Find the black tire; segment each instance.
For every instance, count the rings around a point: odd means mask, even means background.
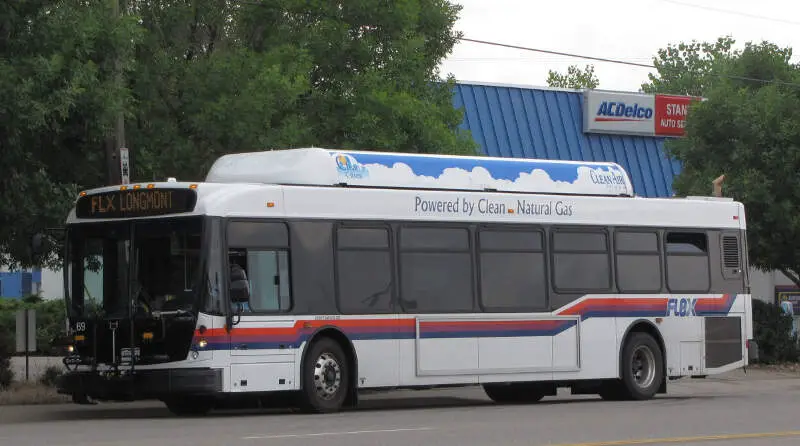
[[[348,365],[348,359],[339,343],[330,338],[324,337],[312,343],[302,365],[302,378],[301,406],[305,411],[315,413],[331,413],[341,410],[350,390],[350,371]]]
[[[174,397],[164,400],[165,405],[170,412],[177,416],[204,416],[214,408],[215,402],[213,398],[208,397],[190,396],[184,397]]]
[[[507,404],[513,404],[534,403],[539,401],[545,396],[543,391],[534,384],[513,383],[509,384],[484,384],[483,388],[487,396],[496,403]]]
[[[664,379],[664,365],[663,352],[654,338],[647,333],[633,332],[623,348],[621,360],[621,380],[618,391],[623,399],[634,400],[645,400],[653,398],[657,393]]]

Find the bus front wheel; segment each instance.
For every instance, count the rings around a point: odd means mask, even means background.
[[[344,404],[349,390],[350,380],[347,358],[339,343],[328,337],[324,337],[312,343],[304,361],[302,371],[302,389],[303,408],[309,412],[324,413],[339,411]]]

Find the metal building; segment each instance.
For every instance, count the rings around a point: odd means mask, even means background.
[[[679,173],[680,163],[668,158],[664,149],[665,136],[649,136],[641,132],[613,133],[597,133],[584,131],[585,93],[581,91],[550,88],[464,83],[457,83],[453,102],[456,108],[463,108],[465,116],[462,128],[468,129],[485,154],[492,156],[591,161],[613,161],[623,166],[631,177],[637,195],[648,197],[668,197],[673,195],[672,186],[673,177]],[[628,99],[633,95],[622,93]]]

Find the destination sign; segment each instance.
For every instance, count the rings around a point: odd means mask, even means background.
[[[164,215],[168,214],[190,212],[194,209],[197,200],[196,191],[189,189],[135,189],[106,192],[80,197],[76,205],[76,217],[81,218],[126,218]]]

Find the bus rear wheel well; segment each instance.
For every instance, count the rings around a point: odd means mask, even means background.
[[[620,346],[620,352],[624,348],[631,335],[635,333],[644,333],[650,335],[657,343],[661,350],[664,378],[659,389],[658,393],[666,393],[667,373],[667,352],[663,338],[658,328],[649,321],[644,320],[640,320],[631,325],[626,333]],[[620,374],[622,373],[622,369],[620,368]],[[622,367],[621,361],[619,366]],[[623,360],[620,356],[620,361]]]
[[[330,339],[339,344],[346,357],[346,365],[350,372],[349,389],[347,397],[344,403],[345,407],[355,407],[357,403],[358,389],[358,363],[353,344],[347,336],[340,330],[334,327],[323,327],[314,333],[309,339],[306,345],[301,364],[305,364],[305,359],[312,345],[320,340],[325,338]]]

